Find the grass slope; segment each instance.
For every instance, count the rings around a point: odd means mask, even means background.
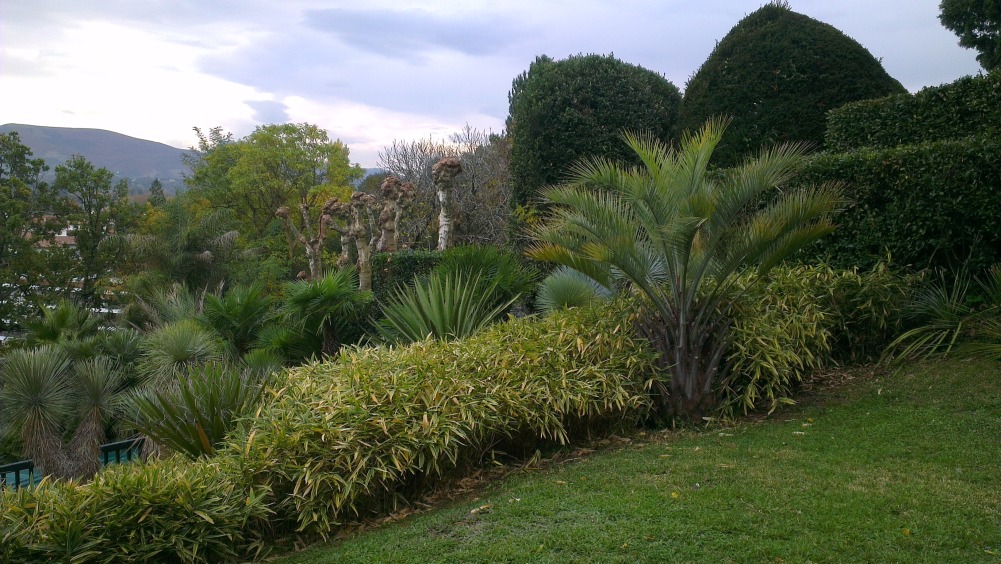
[[[651,561],[735,562],[884,561],[907,562],[997,562],[1001,560],[1001,372],[998,364],[945,362],[906,368],[898,373],[861,379],[811,405],[780,413],[765,422],[746,422],[732,428],[636,436],[627,446],[538,472],[526,472],[486,487],[479,496],[335,543],[319,545],[283,560],[290,563],[349,562]]]

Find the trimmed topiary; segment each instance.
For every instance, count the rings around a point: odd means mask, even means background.
[[[788,141],[804,141],[821,145],[824,139],[826,112],[849,102],[906,92],[901,84],[887,74],[880,63],[861,45],[832,26],[792,11],[782,3],[770,3],[745,17],[719,42],[713,52],[687,84],[679,122],[681,129],[695,130],[711,116],[731,116],[733,121],[713,156],[719,166],[732,166],[749,154],[756,153],[761,146]]]
[[[506,126],[512,142],[510,164],[514,204],[524,205],[534,198],[541,187],[563,181],[571,165],[584,158],[600,156],[619,161],[638,162],[620,137],[623,130],[648,131],[656,137],[667,140],[674,137],[681,96],[677,87],[658,73],[618,60],[613,55],[575,55],[558,62],[544,55],[537,58],[526,71],[514,79],[509,96],[510,110]]]

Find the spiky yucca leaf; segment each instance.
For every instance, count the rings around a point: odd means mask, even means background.
[[[499,318],[519,295],[497,304],[495,294],[495,283],[483,285],[480,274],[468,279],[461,274],[439,274],[435,273],[425,282],[418,282],[412,287],[400,289],[391,301],[382,305],[384,318],[376,327],[387,342],[409,343],[431,338],[437,340],[461,339],[472,335]]]
[[[220,362],[224,360],[223,345],[215,335],[194,320],[188,319],[166,325],[149,334],[142,346],[142,358],[139,365],[139,372],[146,377],[162,383],[169,382],[192,367],[212,362]]]

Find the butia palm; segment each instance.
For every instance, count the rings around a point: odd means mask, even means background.
[[[726,126],[725,120],[712,120],[694,135],[686,135],[677,150],[649,136],[624,133],[624,138],[643,165],[630,168],[598,158],[576,166],[568,183],[548,189],[543,195],[551,205],[551,216],[532,232],[537,241],[527,252],[533,258],[555,262],[582,271],[604,287],[637,292],[652,311],[646,333],[660,350],[662,363],[671,376],[667,384],[659,384],[660,398],[667,415],[700,418],[714,407],[713,383],[728,345],[731,324],[730,309],[736,294],[734,283],[745,269],[752,269],[758,279],[792,253],[833,230],[831,219],[842,198],[836,186],[794,190],[788,185],[802,166],[804,146],[785,144],[769,150],[733,169],[710,171],[709,162]]]

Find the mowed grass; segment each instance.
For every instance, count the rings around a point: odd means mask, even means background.
[[[743,422],[734,427],[639,434],[623,445],[535,471],[524,471],[484,487],[471,497],[438,509],[289,556],[284,562],[670,562],[873,562],[1001,562],[1001,364],[951,361],[908,367],[896,373],[858,378],[835,390],[809,396],[800,407],[788,408],[762,421]]]

